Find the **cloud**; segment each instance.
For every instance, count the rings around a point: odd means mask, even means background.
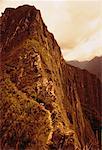
[[[98,31],[92,35],[86,40],[85,39],[78,44],[75,48],[68,52],[69,51],[63,50],[62,51],[63,55],[64,55],[66,60],[72,60],[76,59],[81,61],[83,60],[87,60],[92,58],[97,55],[98,56],[102,55],[102,30],[100,30]]]

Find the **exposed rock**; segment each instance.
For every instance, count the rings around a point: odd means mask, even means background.
[[[2,39],[1,42],[1,46],[2,50],[0,55],[1,63],[0,84],[1,88],[1,107],[0,128],[1,149],[8,150],[6,149],[27,150],[80,150],[89,147],[93,150],[98,150],[98,143],[94,132],[99,131],[99,127],[97,124],[100,120],[100,81],[96,77],[85,71],[82,71],[66,64],[62,57],[60,49],[52,34],[48,32],[47,28],[43,22],[39,11],[33,6],[24,5],[19,7],[15,9],[7,8],[1,18],[1,26],[2,30],[1,35]],[[94,122],[96,126],[94,127]]]
[[[73,67],[69,65],[63,61],[62,64],[63,68],[62,66],[63,73],[64,83],[63,82],[65,93],[67,93],[67,101],[71,101],[70,102],[74,108],[75,114],[76,122],[80,122],[77,125],[79,139],[81,135],[81,141],[83,138],[83,141],[87,143],[88,142],[92,144],[92,138],[95,144],[98,141],[94,141],[94,135],[98,134],[98,139],[101,140],[101,106],[101,85],[100,80],[96,78],[96,76],[91,74],[87,71],[85,70],[81,70],[75,67]],[[90,126],[94,132],[95,133],[93,135],[91,130],[90,129],[91,134],[90,135],[88,127]],[[66,108],[67,109],[68,109],[67,104],[64,100],[64,104]],[[90,125],[89,126],[88,119],[90,123]],[[83,134],[84,132],[84,136]],[[82,141],[81,143],[83,143]],[[70,86],[67,86],[68,85]]]

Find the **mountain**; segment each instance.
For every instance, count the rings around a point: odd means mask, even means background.
[[[77,67],[81,69],[84,69],[86,65],[88,62],[89,61],[80,61],[82,62],[75,60],[70,60],[72,61],[67,61],[68,63],[69,64],[73,66]]]
[[[0,90],[1,94],[0,107],[0,143],[1,149],[6,150],[67,150],[80,150],[85,149],[98,150],[100,142],[100,125],[101,118],[100,114],[101,110],[101,84],[99,80],[95,76],[84,70],[79,69],[71,66],[66,63],[62,56],[60,48],[55,40],[53,35],[48,31],[46,26],[43,21],[39,10],[38,10],[33,6],[26,5],[15,8],[6,8],[0,19],[1,33],[1,41],[0,65],[1,69],[0,74]]]
[[[102,82],[102,56],[98,57],[96,57],[89,61],[81,61],[83,62],[77,61],[68,61],[68,65],[69,64],[76,67],[87,70],[91,73],[95,74]]]

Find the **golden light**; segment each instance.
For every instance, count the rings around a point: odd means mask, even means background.
[[[64,58],[68,60],[73,59],[77,59],[81,60],[90,59],[95,56],[102,55],[102,53],[100,49],[102,49],[102,45],[100,39],[102,39],[101,30],[102,32],[102,1],[99,0],[95,1],[87,1],[79,0],[81,1],[75,0],[70,0],[72,1],[64,0],[0,0],[0,9],[2,13],[6,7],[14,7],[16,8],[17,6],[26,4],[33,5],[38,9],[42,10],[41,11],[42,16],[45,23],[48,27],[48,30],[54,34],[55,38],[60,46],[61,47]]]

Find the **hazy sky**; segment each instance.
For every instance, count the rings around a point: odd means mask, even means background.
[[[93,1],[91,0],[90,1],[86,0],[87,1],[79,0],[81,1],[75,0],[69,0],[71,1],[65,0],[0,0],[0,11],[3,12],[6,7],[16,7],[23,4],[27,4],[34,5],[36,8],[41,10],[41,13],[44,21],[48,28],[54,35],[57,41],[61,48],[64,58],[67,60],[77,59],[78,60],[87,60],[92,58],[97,55],[98,56],[102,55],[102,1],[100,0]]]

